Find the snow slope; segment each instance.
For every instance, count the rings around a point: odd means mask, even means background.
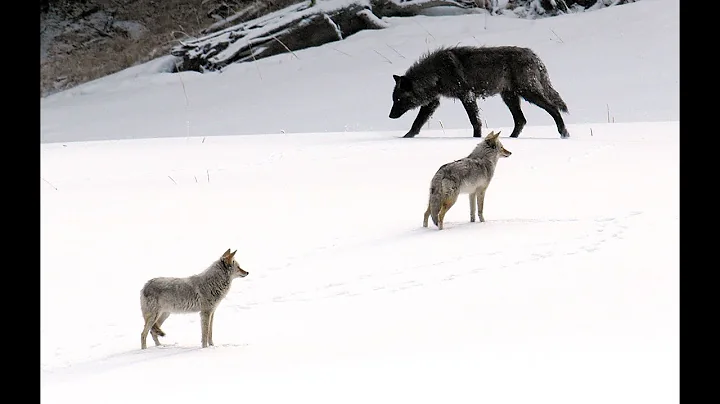
[[[228,67],[222,73],[204,74],[189,72],[178,74],[165,73],[139,76],[120,74],[103,81],[103,89],[94,82],[41,99],[41,142],[114,139],[251,134],[259,133],[407,130],[416,113],[409,113],[397,120],[388,119],[394,74],[401,74],[424,52],[446,44],[529,46],[545,61],[554,85],[569,106],[568,123],[593,123],[679,120],[679,4],[678,0],[643,0],[639,2],[588,12],[535,20],[529,20],[480,14],[455,16],[424,16],[388,19],[391,28],[361,32],[342,41],[294,52],[297,57],[287,54]],[[459,103],[445,100],[432,118],[429,128],[461,129],[470,130],[467,115]],[[480,102],[481,114],[488,126],[507,126],[513,124],[511,114],[498,96]],[[552,119],[542,110],[523,101],[523,107],[529,125],[552,125]],[[164,58],[158,65],[161,72],[167,63]]]
[[[502,130],[503,143],[513,156],[500,161],[485,201],[485,223],[469,223],[467,197],[462,196],[446,216],[446,230],[421,227],[430,179],[440,165],[467,155],[475,144],[461,106],[447,101],[429,127],[414,139],[400,139],[413,117],[388,120],[392,73],[402,69],[426,46],[412,41],[420,23],[440,42],[468,35],[461,16],[392,20],[393,28],[359,35],[339,44],[298,52],[299,60],[281,57],[211,75],[182,74],[191,105],[187,109],[177,74],[120,75],[42,100],[41,191],[41,395],[42,403],[181,403],[231,401],[250,403],[482,402],[495,403],[679,403],[679,134],[676,1],[646,0],[629,5],[545,20],[488,19],[487,39],[536,45],[573,114],[568,116],[571,139],[560,139],[549,117],[535,107],[524,106],[529,123],[519,139],[510,139],[510,113],[490,98],[481,104],[489,129]],[[139,291],[145,281],[157,276],[187,276],[203,270],[228,248],[238,249],[237,260],[251,275],[237,280],[215,314],[214,346],[201,350],[198,315],[172,315],[164,325],[163,346],[140,350]],[[407,57],[391,64],[371,59],[386,41]],[[540,37],[550,23],[564,44]],[[616,123],[607,123],[604,96],[610,97]],[[267,111],[277,102],[288,107],[278,116]],[[354,65],[333,48],[353,53]],[[600,56],[584,61],[591,48]],[[346,133],[338,124],[358,125]],[[192,137],[186,135],[188,112]]]

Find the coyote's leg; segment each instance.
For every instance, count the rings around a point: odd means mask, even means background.
[[[478,188],[476,191],[477,201],[478,217],[480,222],[484,222],[483,208],[484,206],[484,200],[486,188],[484,189]]]
[[[214,346],[213,340],[212,338],[213,330],[214,316],[215,310],[213,310],[210,314],[209,320],[208,333],[208,343],[210,346]]]
[[[516,93],[510,92],[502,92],[501,97],[504,102],[509,109],[512,115],[514,122],[514,128],[510,136],[513,138],[517,138],[523,129],[527,121],[526,120],[521,109],[520,98]]]
[[[553,106],[543,95],[527,92],[529,93],[523,93],[522,97],[529,102],[534,104],[545,110],[548,114],[549,113],[556,123],[557,129],[561,136],[561,138],[567,138],[570,136],[567,130],[563,119],[557,107]]]
[[[450,197],[450,198],[443,201],[438,216],[438,227],[441,231],[443,229],[444,219],[444,217],[447,212],[455,203],[459,195],[455,195]]]
[[[158,336],[165,335],[160,328],[166,319],[169,317],[170,313],[168,312],[164,312],[159,315],[159,317],[151,328],[150,333],[155,344],[157,346],[161,345],[159,341]]]
[[[417,116],[413,123],[411,128],[409,132],[403,137],[407,138],[411,138],[418,134],[424,125],[439,106],[440,102],[439,97],[438,99],[434,99],[427,104],[421,107]]]
[[[146,341],[148,333],[153,325],[156,321],[158,319],[159,313],[147,312],[149,313],[144,313],[144,317],[145,323],[143,330],[141,334],[141,349],[146,349],[147,347]]]
[[[481,137],[481,124],[479,116],[479,109],[477,103],[476,95],[472,92],[469,92],[461,97],[461,101],[466,111],[473,129],[473,137]]]
[[[470,220],[471,222],[475,222],[475,211],[476,205],[475,207],[476,199],[476,193],[472,193],[470,194],[469,194],[470,214]]]
[[[210,319],[211,311],[206,310],[200,312],[201,322],[201,346],[204,348],[208,346],[208,337],[209,331],[208,333]]]
[[[424,214],[423,225],[423,227],[428,227],[428,219],[431,211],[431,207],[429,202],[428,205],[427,209]]]

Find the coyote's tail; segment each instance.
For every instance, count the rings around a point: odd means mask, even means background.
[[[155,324],[153,324],[152,329],[158,336],[164,337],[166,334]]]
[[[144,318],[148,313],[153,311],[152,307],[156,305],[157,303],[156,299],[152,299],[149,295],[147,291],[147,282],[144,288],[141,291],[141,297],[140,301],[141,309]],[[160,336],[165,336],[166,334],[161,330],[157,324],[153,324],[151,328],[153,332]],[[148,282],[149,284],[152,280]]]
[[[441,205],[442,199],[439,187],[433,185],[430,190],[429,202],[430,208],[430,215],[434,224],[437,226],[439,221],[438,217]]]

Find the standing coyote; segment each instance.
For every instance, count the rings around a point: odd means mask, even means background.
[[[456,98],[462,102],[473,128],[473,137],[481,137],[481,124],[477,102],[478,97],[484,98],[499,94],[511,112],[514,122],[514,128],[510,137],[517,137],[527,122],[520,107],[520,97],[536,105],[548,112],[552,117],[562,138],[570,137],[559,112],[568,112],[568,108],[557,91],[552,86],[545,65],[531,49],[512,46],[484,47],[458,46],[438,49],[422,57],[411,66],[403,76],[393,75],[395,85],[392,96],[393,104],[389,115],[390,119],[397,119],[410,110],[419,107],[419,112],[410,129],[404,137],[409,138],[416,136],[440,104],[440,97]]]
[[[470,221],[475,222],[475,203],[477,203],[478,217],[480,222],[484,222],[483,209],[485,192],[493,176],[497,162],[502,157],[509,157],[512,153],[504,148],[499,139],[500,132],[491,132],[486,138],[477,145],[470,155],[462,159],[441,166],[431,180],[428,206],[423,218],[423,227],[428,227],[428,217],[431,216],[434,224],[441,230],[443,229],[444,217],[447,212],[455,203],[460,193],[469,193],[470,209]]]
[[[201,322],[201,343],[203,348],[214,344],[212,338],[212,330],[215,311],[220,302],[227,294],[234,278],[248,276],[248,272],[242,269],[234,259],[236,251],[232,252],[229,248],[223,255],[203,272],[199,274],[184,278],[173,278],[165,277],[150,279],[142,288],[140,296],[141,308],[144,320],[144,326],[141,336],[141,348],[146,349],[146,339],[149,331],[156,346],[161,345],[157,336],[166,336],[160,327],[171,313],[187,313],[200,312]]]

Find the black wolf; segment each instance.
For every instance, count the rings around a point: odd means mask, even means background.
[[[537,55],[531,49],[513,46],[486,47],[459,46],[438,49],[422,57],[409,68],[403,76],[393,75],[395,85],[392,96],[393,102],[389,117],[395,120],[409,110],[420,107],[419,112],[409,131],[404,137],[411,138],[418,134],[423,126],[440,104],[440,97],[457,98],[462,102],[472,125],[474,137],[481,137],[481,125],[477,103],[478,96],[484,98],[499,94],[510,110],[514,121],[514,129],[509,137],[518,137],[526,122],[520,107],[520,97],[538,106],[548,112],[552,117],[562,138],[570,137],[559,112],[568,112],[568,108],[557,91],[552,87],[546,67]]]

